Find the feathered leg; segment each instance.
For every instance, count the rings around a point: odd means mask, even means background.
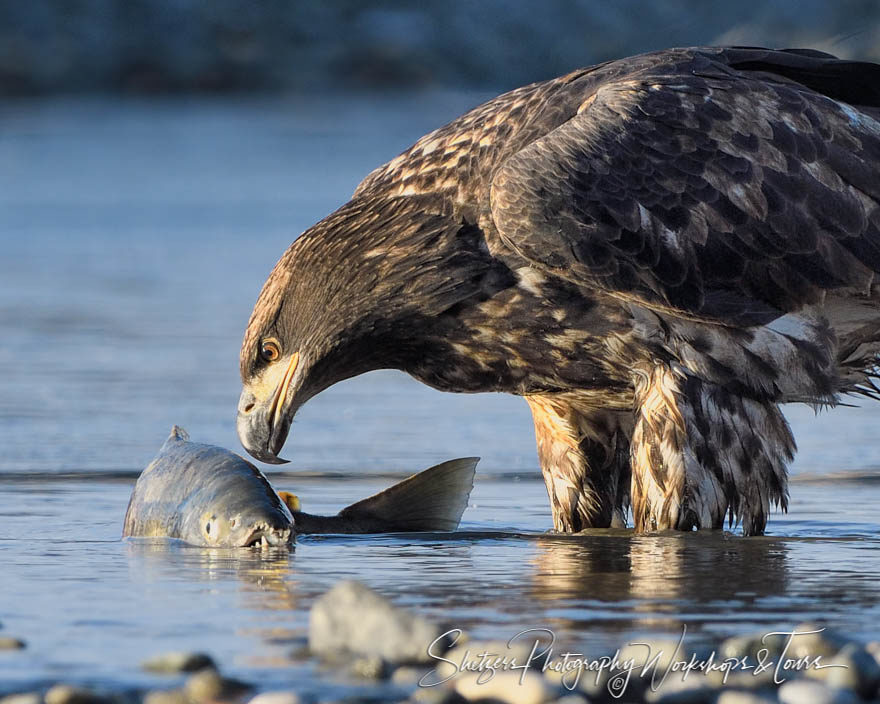
[[[555,531],[575,532],[592,527],[625,526],[628,503],[629,480],[629,435],[627,415],[610,411],[580,409],[558,396],[528,396],[527,400],[533,413],[539,458],[550,501]]]
[[[725,515],[729,515],[731,523],[741,520],[745,536],[761,534],[765,527],[771,504],[787,507],[787,463],[792,459],[795,446],[789,427],[776,404],[741,397],[720,386],[703,381],[676,364],[635,369],[635,407],[636,421],[631,444],[632,478],[631,499],[636,530],[722,528]]]

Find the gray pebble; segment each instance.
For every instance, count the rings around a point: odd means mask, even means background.
[[[828,659],[823,659],[822,665],[833,665],[828,667],[810,669],[805,673],[810,678],[820,680],[832,687],[854,690],[867,700],[874,697],[880,685],[880,666],[872,655],[864,648],[854,643],[850,643],[842,648],[839,653]]]
[[[428,671],[428,669],[409,666],[402,666],[396,668],[391,675],[391,681],[396,684],[403,685],[416,685],[419,681]]]
[[[395,606],[385,598],[361,583],[349,580],[338,583],[314,603],[310,613],[309,646],[315,654],[337,659],[344,652],[381,657],[390,663],[411,662],[429,662],[428,647],[444,633],[443,629],[421,617]]]
[[[168,652],[153,657],[143,662],[141,668],[150,672],[172,674],[186,672],[195,672],[207,668],[215,668],[215,663],[209,655],[202,653],[174,652]]]
[[[143,704],[191,704],[185,693],[180,689],[173,690],[156,690],[147,692],[143,698]]]
[[[100,695],[93,691],[88,689],[64,684],[57,684],[49,689],[46,693],[44,697],[45,704],[108,704],[111,700],[107,697]]]
[[[40,693],[36,692],[28,692],[24,693],[12,694],[0,698],[0,704],[42,704],[43,699]]]
[[[18,650],[26,648],[26,643],[20,639],[12,637],[0,637],[0,650]]]
[[[303,644],[293,648],[288,653],[288,657],[295,661],[307,660],[313,655],[307,644]]]
[[[567,694],[559,698],[552,701],[551,704],[589,704],[589,700],[584,695],[577,693],[570,693],[572,694]]]
[[[349,667],[349,671],[351,674],[364,679],[379,680],[387,679],[390,674],[390,668],[384,659],[378,656],[364,656],[356,658],[352,661]]]
[[[289,691],[269,691],[258,694],[249,701],[248,704],[302,704],[302,700],[296,693]]]
[[[440,686],[437,687],[419,688],[414,691],[408,701],[414,704],[459,704],[464,701],[460,695],[453,691]]]
[[[775,657],[782,653],[787,639],[784,635],[756,634],[737,636],[729,638],[723,641],[719,649],[719,655],[723,658],[741,658],[746,656],[753,660],[756,659],[758,653],[763,650],[767,650],[770,657]]]
[[[774,689],[778,686],[774,681],[774,670],[772,667],[757,673],[753,670],[735,670],[728,673],[725,682],[724,673],[717,671],[707,674],[706,678],[709,684],[718,688],[729,688],[737,690],[747,690]]]
[[[712,704],[717,694],[717,690],[706,683],[691,676],[687,680],[671,679],[676,674],[672,672],[665,682],[654,691],[649,688],[645,693],[645,701],[655,704]]]
[[[722,692],[718,697],[715,704],[776,704],[778,699],[770,693],[762,693],[745,690],[729,689]]]
[[[799,635],[792,636],[790,643],[786,651],[786,658],[792,658],[796,659],[804,657],[811,658],[818,656],[825,658],[831,657],[847,644],[848,640],[842,635],[819,624],[811,623],[802,623],[794,629]]]
[[[184,686],[184,692],[191,700],[199,704],[210,702],[237,702],[243,700],[253,689],[245,683],[236,680],[223,677],[216,670],[209,668],[198,672],[189,677]]]
[[[858,700],[855,694],[848,690],[834,689],[823,683],[812,680],[801,679],[784,683],[778,690],[779,701],[783,704],[857,704]]]
[[[533,672],[497,671],[495,675],[486,681],[478,681],[478,677],[475,673],[463,674],[455,680],[455,691],[469,701],[474,701],[487,699],[508,704],[543,704],[553,698],[554,692],[545,679]]]

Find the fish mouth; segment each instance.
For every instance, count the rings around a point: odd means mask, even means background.
[[[287,546],[291,543],[292,533],[291,528],[279,528],[271,526],[266,523],[259,523],[253,527],[242,545],[244,547],[260,548],[279,547]]]

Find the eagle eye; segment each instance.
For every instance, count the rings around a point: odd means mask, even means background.
[[[275,362],[280,358],[281,354],[280,345],[277,340],[269,338],[262,341],[260,349],[260,357],[267,362]]]

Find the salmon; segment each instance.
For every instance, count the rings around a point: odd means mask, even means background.
[[[471,457],[451,460],[422,471],[374,495],[354,503],[333,516],[319,516],[301,512],[298,498],[290,492],[277,492],[258,468],[239,455],[221,447],[191,442],[185,430],[175,425],[158,454],[139,476],[131,495],[123,526],[123,537],[169,538],[204,547],[288,546],[294,542],[296,534],[319,533],[362,534],[370,533],[454,531],[458,526],[472,490],[477,458]]]

